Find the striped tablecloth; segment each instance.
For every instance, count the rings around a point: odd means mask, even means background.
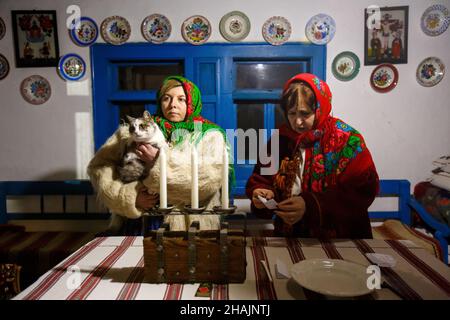
[[[247,271],[246,280],[243,284],[213,285],[211,298],[195,297],[199,284],[151,284],[143,282],[143,256],[142,237],[107,237],[94,239],[42,276],[39,280],[19,294],[14,299],[36,300],[40,299],[75,300],[89,299],[120,300],[146,299],[159,300],[185,299],[192,300],[223,300],[330,299],[317,293],[304,289],[292,279],[277,279],[275,272],[275,263],[278,258],[289,268],[295,263],[308,258],[325,258],[342,259],[365,265],[371,265],[363,253],[372,252],[392,255],[396,260],[396,266],[392,268],[381,268],[382,279],[396,289],[382,288],[367,296],[360,297],[360,299],[450,299],[450,268],[431,255],[424,249],[407,240],[338,240],[331,242],[321,242],[315,239],[255,238],[247,238]],[[267,260],[273,282],[267,277],[260,260]],[[80,271],[74,281],[73,265]]]

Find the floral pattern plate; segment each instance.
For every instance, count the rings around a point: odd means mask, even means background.
[[[88,46],[92,44],[97,40],[98,36],[98,27],[95,21],[88,17],[81,17],[78,25],[73,25],[69,32],[71,38],[74,43],[80,46]],[[75,24],[75,21],[72,23]]]
[[[195,15],[190,17],[183,22],[182,27],[182,35],[185,41],[191,44],[196,45],[200,45],[204,43],[208,40],[211,35],[211,25],[209,21],[204,17],[199,15]]]
[[[371,85],[374,90],[381,93],[385,93],[390,91],[395,88],[398,82],[399,75],[397,70],[395,66],[391,64],[379,64],[373,71],[371,75],[370,80]]]
[[[35,105],[39,105],[44,103],[50,99],[51,93],[51,88],[50,84],[47,79],[46,79],[41,76],[37,75],[33,75],[28,77],[23,80],[20,86],[20,90],[23,97],[26,101],[30,103]]]
[[[0,80],[5,79],[8,74],[10,69],[8,61],[4,55],[0,54]]]
[[[250,31],[251,24],[249,18],[243,13],[239,11],[232,11],[222,17],[219,27],[220,27],[220,32],[225,39],[231,42],[239,42],[247,37]]]
[[[141,31],[144,38],[149,42],[157,44],[163,43],[165,41],[170,37],[172,28],[170,22],[166,16],[159,14],[153,14],[146,17],[143,21],[141,25]]]
[[[332,71],[334,76],[339,80],[343,81],[347,81],[351,80],[356,77],[359,72],[360,66],[360,61],[358,57],[354,53],[349,51],[344,51],[346,52],[342,52],[335,57],[332,63]]]
[[[417,69],[416,76],[418,83],[425,87],[429,87],[434,86],[440,82],[444,76],[445,72],[445,66],[442,61],[438,58],[434,57],[428,57],[422,61],[419,65]]]
[[[336,25],[334,20],[331,16],[324,14],[317,14],[310,19],[306,25],[305,33],[309,41],[313,43],[318,45],[322,45],[326,44],[332,40],[335,34],[336,29]]]
[[[80,79],[85,75],[86,69],[86,65],[83,59],[79,55],[75,54],[67,54],[60,58],[58,66],[58,72],[62,78],[71,81],[76,81]]]
[[[280,16],[273,16],[267,20],[264,24],[262,28],[262,33],[265,40],[269,43],[273,45],[281,45],[285,43],[290,38],[291,32],[291,25],[289,21],[285,18]]]
[[[111,44],[118,45],[125,43],[129,39],[131,32],[131,28],[129,22],[124,18],[120,16],[112,16],[107,18],[102,22],[101,27],[101,33],[102,37],[106,42]]]
[[[449,10],[445,6],[440,4],[436,4],[431,6],[426,9],[421,18],[421,28],[424,33],[430,36],[437,36],[441,34],[446,31],[450,23],[450,17]]]
[[[4,22],[2,18],[0,18],[0,41],[3,38],[6,32],[6,27]]]

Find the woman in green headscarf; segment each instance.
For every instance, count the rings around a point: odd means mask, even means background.
[[[199,205],[210,209],[216,205],[220,205],[220,193],[222,177],[222,161],[223,151],[226,147],[224,130],[200,116],[202,105],[200,91],[194,83],[180,76],[170,76],[164,80],[162,85],[157,94],[157,101],[158,109],[153,119],[158,125],[169,143],[169,148],[167,152],[167,186],[168,202],[180,208],[191,203],[191,147],[195,144],[198,155],[199,163],[198,173]],[[117,171],[129,134],[127,126],[121,126],[98,151],[88,166],[88,173],[100,199],[112,213],[123,217],[135,219],[141,217],[142,213],[155,205],[159,200],[159,186],[160,166],[157,160],[159,150],[148,144],[139,146],[137,153],[147,164],[150,169],[148,176],[142,181],[138,181],[125,184],[119,178]],[[218,220],[210,215],[200,221],[200,229],[218,229]],[[183,221],[170,216],[171,229],[182,229],[185,225]],[[230,176],[234,177],[233,169]],[[199,219],[198,215],[193,217],[195,219]],[[116,217],[116,222],[121,217]]]

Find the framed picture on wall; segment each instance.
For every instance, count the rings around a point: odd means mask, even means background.
[[[365,9],[365,13],[364,60],[364,65],[377,65],[382,63],[403,64],[407,63],[408,43],[408,6],[388,7],[372,7]]]
[[[56,11],[52,10],[45,11],[33,10],[17,10],[12,12],[12,20],[16,66],[17,68],[34,67],[52,67],[58,65],[59,55],[57,28]]]

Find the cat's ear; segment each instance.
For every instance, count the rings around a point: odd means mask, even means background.
[[[148,111],[149,110],[145,110],[143,113],[143,118],[147,120],[152,120],[152,116],[151,115]]]
[[[128,115],[126,115],[127,119],[130,124],[136,119]]]

